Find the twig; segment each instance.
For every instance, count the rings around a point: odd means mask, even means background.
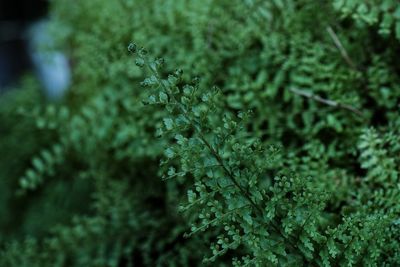
[[[357,66],[356,65],[350,57],[336,34],[332,28],[333,27],[328,26],[326,29],[328,33],[332,39],[335,45],[338,49],[346,62],[352,69],[357,70],[358,70]]]
[[[315,100],[316,101],[333,107],[345,109],[354,113],[360,116],[364,117],[364,114],[359,110],[349,105],[340,103],[332,100],[326,99],[323,98],[310,92],[298,89],[292,88],[288,89],[295,94],[311,99]]]

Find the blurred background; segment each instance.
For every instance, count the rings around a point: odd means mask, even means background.
[[[0,3],[0,94],[11,88],[16,86],[22,75],[28,72],[34,73],[40,81],[45,95],[49,98],[55,100],[61,99],[65,91],[68,86],[70,73],[66,57],[59,51],[51,50],[52,39],[49,34],[47,20],[49,3],[45,0],[2,0]]]
[[[18,181],[17,177],[22,175],[25,167],[30,165],[32,155],[39,152],[41,146],[47,147],[52,134],[37,131],[36,124],[32,116],[34,114],[39,115],[44,105],[61,103],[70,84],[70,70],[68,60],[64,53],[54,48],[54,42],[49,27],[49,1],[43,0],[0,0],[0,7],[0,155],[0,249],[3,245],[1,242],[11,237],[23,236],[28,233],[39,233],[45,232],[49,225],[43,224],[42,215],[47,211],[59,218],[54,208],[49,208],[50,201],[42,201],[35,194],[27,196],[17,196]],[[53,201],[54,204],[64,210],[65,199],[58,199],[61,201]],[[26,219],[32,223],[25,224]],[[33,209],[32,202],[37,204]],[[44,195],[49,196],[45,191]]]

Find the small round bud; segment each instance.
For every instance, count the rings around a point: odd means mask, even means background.
[[[181,69],[176,69],[175,73],[173,74],[177,77],[181,77],[183,73],[183,70]]]
[[[142,58],[138,58],[135,60],[135,64],[139,67],[143,67],[145,62],[144,61]]]
[[[199,77],[195,77],[194,79],[193,77],[192,84],[196,86],[197,85],[199,84],[200,80],[200,78]]]
[[[128,50],[130,53],[134,53],[137,51],[137,47],[136,44],[132,43],[131,42],[128,46]]]
[[[139,51],[139,53],[142,57],[143,56],[147,55],[148,51],[143,47],[141,47]]]
[[[163,66],[165,62],[164,58],[158,58],[157,60],[156,58],[155,64],[158,69],[162,67]]]

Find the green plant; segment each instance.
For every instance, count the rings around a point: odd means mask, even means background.
[[[1,149],[11,156],[0,162],[1,203],[0,230],[0,266],[259,266],[399,266],[399,130],[398,105],[400,101],[398,52],[400,43],[395,37],[397,7],[393,1],[384,1],[233,0],[206,1],[156,0],[82,1],[77,5],[68,0],[52,1],[51,20],[58,46],[67,52],[72,62],[73,85],[64,103],[43,104],[37,92],[39,86],[31,81],[20,84],[23,89],[0,104],[0,129],[8,133],[0,138]],[[144,44],[151,53],[133,44],[128,47],[135,55],[134,61],[127,54],[126,45],[131,40]]]
[[[269,159],[274,152],[274,147],[267,150],[256,140],[243,129],[242,121],[237,121],[225,111],[226,109],[218,98],[220,94],[214,89],[208,92],[199,92],[197,79],[191,84],[180,85],[182,72],[178,70],[166,80],[158,74],[164,59],[149,60],[146,49],[140,48],[135,64],[141,67],[146,66],[151,75],[142,82],[143,87],[152,87],[158,89],[145,103],[164,105],[172,117],[163,118],[164,127],[159,130],[159,134],[169,133],[176,141],[176,145],[167,148],[164,153],[167,159],[166,163],[176,159],[178,167],[173,165],[169,168],[167,178],[189,175],[193,177],[195,190],[188,190],[188,203],[183,209],[197,209],[198,216],[189,235],[206,230],[211,227],[224,227],[225,232],[216,237],[215,244],[211,244],[212,254],[206,261],[214,261],[216,258],[240,247],[245,254],[240,260],[234,259],[234,265],[247,265],[264,266],[272,264],[281,265],[300,265],[314,262],[331,267],[331,263],[352,264],[358,261],[368,264],[375,262],[381,257],[385,250],[384,240],[391,235],[391,228],[396,217],[390,211],[387,215],[379,206],[363,211],[362,205],[348,208],[351,212],[336,214],[324,211],[328,195],[316,185],[322,181],[305,177],[277,175],[273,178],[266,175]],[[374,174],[389,173],[395,169],[394,165],[380,164],[373,158],[368,161],[388,168],[384,171],[375,171]],[[370,155],[365,151],[361,156],[363,167],[371,167],[366,158]],[[250,113],[239,113],[238,117],[242,120],[248,119]],[[366,144],[374,146],[372,141],[366,141],[360,144],[360,148],[365,148]],[[130,44],[129,51],[136,52],[136,45]],[[363,254],[371,256],[361,258]]]

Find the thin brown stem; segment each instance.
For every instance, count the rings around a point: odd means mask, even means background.
[[[316,101],[333,107],[345,109],[354,113],[364,118],[364,114],[359,110],[352,106],[335,101],[323,98],[308,91],[293,88],[288,89],[293,93]]]
[[[346,62],[352,69],[357,70],[358,70],[357,66],[356,65],[352,59],[350,57],[340,40],[337,35],[332,28],[333,27],[328,26],[326,29],[331,38],[341,54],[341,55]]]

